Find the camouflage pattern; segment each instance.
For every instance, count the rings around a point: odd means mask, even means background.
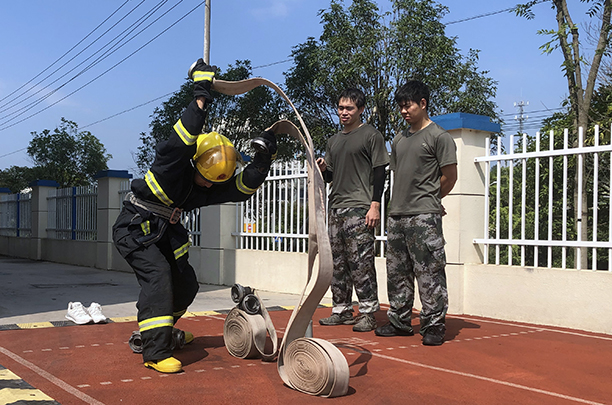
[[[422,336],[428,328],[435,325],[440,325],[444,327],[446,313],[448,309],[448,296],[445,270],[446,260],[444,248],[445,243],[442,232],[442,222],[440,214],[423,214],[411,216],[396,216],[388,218],[387,251],[386,257],[388,292],[390,307],[388,314],[390,322],[397,328],[408,331],[411,327],[411,314],[414,301],[414,280],[417,280],[422,307],[420,315],[420,332]]]
[[[365,219],[368,209],[364,208],[338,208],[329,210],[329,234],[334,264],[333,277],[331,288],[333,299],[333,306],[332,313],[340,313],[344,311],[353,311],[352,304],[352,292],[354,286],[359,302],[359,313],[375,313],[379,308],[376,274],[374,262],[375,256],[374,246],[375,242],[374,230],[366,226]]]

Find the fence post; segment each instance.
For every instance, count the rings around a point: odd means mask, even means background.
[[[454,113],[435,117],[431,119],[445,129],[453,138],[457,146],[458,172],[458,180],[450,194],[442,200],[447,213],[443,218],[443,232],[447,242],[446,251],[448,264],[483,263],[482,251],[473,242],[473,238],[483,238],[485,197],[485,178],[484,167],[474,162],[475,157],[485,156],[486,139],[493,133],[500,132],[500,125],[491,122],[489,117],[479,115],[463,113]]]
[[[47,238],[48,212],[48,202],[47,198],[51,189],[57,189],[60,185],[56,181],[48,180],[35,180],[28,185],[32,188],[31,207],[31,228],[31,238],[32,244],[30,249],[29,259],[42,260],[42,240]]]
[[[127,170],[105,170],[97,173],[94,177],[98,182],[97,209],[97,250],[96,267],[102,269],[108,270],[114,268],[113,263],[114,247],[112,239],[112,227],[122,207],[122,202],[119,193],[122,181],[133,177]]]
[[[2,196],[7,196],[11,194],[11,192],[10,188],[2,187],[0,187],[0,201],[2,201]],[[3,222],[3,215],[8,215],[2,210],[5,208],[5,204],[0,203],[0,227],[2,226]],[[1,250],[0,248],[0,252],[4,250],[3,247]]]
[[[200,208],[201,233],[200,246],[190,250],[191,261],[200,283],[222,285],[232,285],[235,280],[235,242],[232,235],[236,228],[236,203],[227,203],[223,204]]]

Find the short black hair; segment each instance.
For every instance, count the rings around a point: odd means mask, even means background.
[[[358,109],[365,106],[365,94],[360,89],[354,88],[347,88],[342,92],[338,98],[338,105],[340,100],[344,98],[349,99],[355,103]]]
[[[426,110],[429,106],[430,90],[428,86],[422,82],[417,80],[411,80],[404,84],[398,89],[395,94],[395,102],[399,105],[412,101],[419,104],[422,99],[426,99]]]

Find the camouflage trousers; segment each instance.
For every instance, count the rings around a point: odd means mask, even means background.
[[[411,316],[415,292],[414,280],[417,280],[422,308],[420,315],[420,333],[424,334],[429,327],[439,325],[444,326],[446,313],[448,309],[448,298],[445,268],[446,262],[441,215],[437,214],[423,214],[411,216],[396,216],[388,218],[387,251],[386,259],[389,306],[388,316],[391,323],[398,328],[408,330],[411,324]]]
[[[329,218],[328,225],[334,268],[331,288],[333,300],[333,306],[332,313],[340,313],[344,311],[353,311],[352,302],[352,294],[354,286],[359,303],[359,313],[375,313],[379,308],[376,274],[374,262],[375,256],[374,248],[375,242],[374,230],[366,225],[365,219],[368,209],[362,208],[338,208],[329,210]]]

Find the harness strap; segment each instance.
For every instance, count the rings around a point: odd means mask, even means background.
[[[174,208],[148,201],[140,199],[135,196],[133,192],[129,192],[126,196],[126,200],[131,202],[132,204],[148,211],[152,213],[157,216],[161,217],[167,220],[172,224],[176,224],[180,219],[180,217],[183,211],[181,208],[176,207]]]

